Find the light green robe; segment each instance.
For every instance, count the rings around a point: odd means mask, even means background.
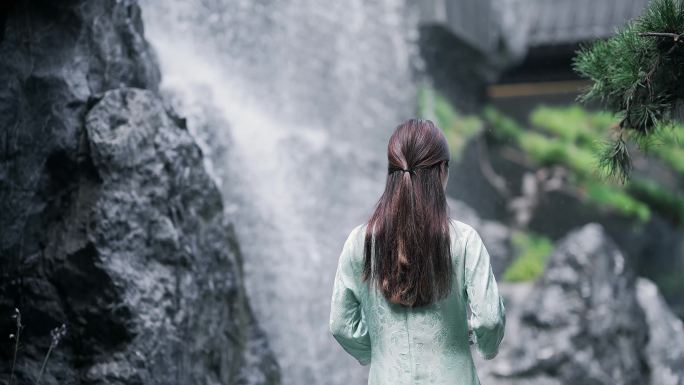
[[[434,384],[439,385],[480,385],[472,358],[469,343],[468,330],[473,329],[473,338],[477,351],[487,360],[495,357],[504,334],[505,310],[490,264],[490,257],[479,235],[471,226],[452,218],[450,228],[452,259],[455,275],[452,292],[448,297],[427,306],[412,309],[388,302],[377,288],[369,289],[367,282],[361,282],[365,225],[359,225],[351,232],[340,255],[333,288],[329,326],[331,333],[343,348],[363,365],[370,365],[368,385]],[[470,318],[467,312],[467,304],[471,310]]]

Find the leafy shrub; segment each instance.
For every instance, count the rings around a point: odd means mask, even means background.
[[[547,237],[524,232],[517,231],[512,234],[511,240],[516,251],[517,255],[512,264],[508,267],[504,273],[504,280],[514,282],[534,280],[539,277],[544,270],[546,261],[553,249],[552,241]]]

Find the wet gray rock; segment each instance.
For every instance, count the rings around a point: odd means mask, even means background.
[[[684,336],[681,325],[663,302],[654,285],[643,279],[638,280],[615,243],[609,238],[601,225],[592,223],[570,233],[560,241],[549,259],[544,274],[533,284],[501,285],[507,310],[508,320],[506,334],[498,357],[489,362],[477,358],[483,383],[500,384],[677,384],[684,380],[684,366],[681,360],[683,345],[678,343]]]
[[[78,162],[76,153],[83,134],[83,121],[90,98],[107,90],[123,86],[157,89],[159,74],[154,58],[143,37],[139,8],[134,1],[73,1],[55,1],[11,2],[0,11],[0,18],[5,26],[0,45],[0,125],[3,134],[0,138],[0,210],[4,215],[0,216],[0,249],[4,255],[18,253],[18,248],[23,247],[23,253],[35,253],[40,248],[33,237],[27,238],[27,232],[40,232],[40,227],[30,221],[32,211],[29,207],[40,207],[55,196],[35,196],[46,181],[44,175],[49,170],[58,179],[69,174],[69,166]]]
[[[101,181],[98,199],[90,210],[91,217],[85,247],[91,244],[92,256],[103,268],[115,287],[123,287],[117,306],[131,310],[128,318],[120,320],[122,328],[131,334],[121,357],[142,353],[147,358],[144,371],[128,375],[130,362],[106,359],[95,363],[85,374],[94,380],[123,376],[121,382],[140,377],[143,383],[274,383],[276,378],[277,367],[249,308],[242,280],[241,262],[233,231],[224,216],[220,192],[204,170],[201,152],[187,131],[176,126],[164,109],[158,97],[149,91],[123,89],[107,92],[86,116],[86,127],[93,164]]]
[[[684,326],[682,322],[670,309],[654,283],[646,278],[638,278],[636,285],[637,300],[645,314],[649,332],[649,340],[645,352],[647,361],[651,370],[651,385],[684,385]]]
[[[51,354],[40,384],[273,384],[279,382],[279,368],[253,315],[244,288],[240,250],[217,187],[204,168],[202,152],[184,126],[182,119],[166,109],[157,93],[159,75],[154,58],[143,37],[139,10],[134,0],[20,2],[1,9],[0,18],[5,27],[0,46],[0,148],[0,342],[0,384],[9,378],[14,343],[6,337],[16,330],[11,316],[15,307],[21,310],[24,327],[15,372],[15,384],[33,384],[51,342],[50,331],[64,322],[68,332]]]

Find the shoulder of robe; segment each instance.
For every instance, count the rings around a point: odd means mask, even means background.
[[[348,248],[348,256],[352,264],[356,264],[363,260],[363,254],[366,228],[366,224],[360,224],[353,228],[348,236],[345,244],[345,248]]]
[[[473,233],[477,233],[475,229],[470,225],[466,223],[456,219],[450,217],[451,225],[455,232],[456,237],[462,241],[460,242],[465,242],[466,239],[473,235]]]

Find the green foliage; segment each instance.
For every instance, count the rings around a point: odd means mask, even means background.
[[[599,151],[600,163],[607,173],[624,183],[629,179],[632,169],[626,142],[632,140],[640,146],[670,122],[672,109],[675,101],[684,98],[684,9],[684,0],[653,0],[645,14],[619,30],[613,38],[580,48],[573,64],[575,70],[581,75],[592,80],[592,85],[579,99],[583,101],[600,100],[608,109],[621,116],[603,150]]]
[[[496,128],[490,133],[496,138],[500,140],[517,140],[521,134],[526,130],[511,118],[502,114],[497,110],[490,106],[488,106],[483,111],[483,116],[486,122],[488,122],[491,127]]]
[[[464,147],[469,140],[483,130],[483,122],[479,117],[472,115],[464,115],[455,110],[449,102],[435,90],[429,87],[423,87],[419,90],[418,99],[418,113],[420,117],[433,120],[443,131],[449,144],[453,159],[459,159]]]
[[[624,184],[627,181],[632,169],[632,165],[626,142],[621,137],[612,142],[607,142],[604,148],[599,151],[599,171],[605,176],[610,179],[614,179]]]
[[[657,211],[664,217],[669,219],[674,222],[679,224],[684,223],[684,198],[679,194],[675,193],[651,180],[638,178],[634,178],[628,186],[628,190],[631,195],[643,202],[644,202]]]
[[[530,233],[516,231],[512,234],[511,241],[517,253],[513,263],[508,267],[504,273],[504,279],[507,281],[527,281],[534,280],[539,277],[544,270],[546,261],[553,249],[552,241],[548,237],[537,235]]]
[[[643,222],[648,221],[651,215],[651,211],[648,205],[632,196],[619,187],[612,185],[606,184],[596,181],[588,181],[585,186],[588,198],[592,201],[600,205],[609,207],[617,212],[627,216],[632,216]]]
[[[657,148],[653,152],[655,153],[663,160],[667,163],[679,173],[684,174],[684,149],[680,148],[662,146]]]
[[[641,24],[643,31],[659,31],[669,33],[680,33],[684,28],[684,2],[673,0],[663,0],[659,1],[653,1],[651,5],[642,19]],[[672,43],[663,47],[663,52],[667,52],[670,48]]]
[[[615,153],[604,157],[596,154],[600,151],[627,151],[626,143],[618,141],[620,148],[604,147],[601,141],[615,115],[605,112],[589,112],[577,105],[562,108],[539,106],[530,115],[531,129],[525,129],[509,117],[490,107],[486,108],[483,116],[488,125],[492,137],[503,142],[514,144],[521,149],[532,166],[562,166],[571,171],[570,179],[587,202],[642,221],[647,221],[655,211],[677,223],[684,223],[684,198],[680,198],[678,194],[669,192],[654,181],[639,179],[626,183],[613,183],[610,179],[606,180],[604,171],[612,166],[601,163],[615,159]],[[684,151],[679,145],[679,136],[684,134],[684,127],[672,124],[669,129],[654,136],[647,148],[650,154],[671,166],[674,170],[684,174]]]
[[[546,107],[540,107],[532,113],[530,119],[535,130],[527,130],[523,128],[510,118],[505,116],[489,106],[483,115],[492,128],[492,135],[496,138],[512,141],[521,147],[534,163],[541,165],[565,165],[580,176],[588,176],[596,172],[596,160],[591,149],[595,147],[590,126],[595,120],[599,122],[606,118],[603,113],[588,120],[586,113],[575,107],[563,110]],[[566,117],[571,120],[584,117],[582,124],[574,125],[565,130],[561,128]]]
[[[657,135],[654,135],[652,139],[644,144],[645,150],[659,159],[679,173],[684,175],[684,149],[681,145],[681,138],[684,137],[684,126],[676,124],[669,124],[659,131]]]
[[[616,115],[603,111],[590,113],[585,109],[578,105],[572,105],[562,109],[549,107],[541,105],[530,114],[530,121],[534,126],[557,136],[567,142],[576,143],[582,146],[587,146],[598,149],[597,142],[602,136],[602,132],[613,123]]]
[[[618,140],[606,143],[605,138],[612,130],[611,125],[617,118],[616,114],[604,111],[590,112],[578,105],[563,107],[538,106],[529,116],[529,129],[489,105],[484,109],[481,118],[463,115],[455,110],[447,100],[430,88],[423,88],[420,92],[418,102],[420,116],[431,118],[443,129],[452,149],[452,155],[457,158],[466,142],[487,124],[487,135],[497,141],[517,147],[522,151],[531,167],[544,166],[561,166],[570,171],[568,180],[587,203],[642,221],[647,221],[654,211],[676,223],[684,223],[684,199],[648,179],[618,180],[621,174],[611,174],[610,169],[625,166],[631,167],[631,163],[622,159],[629,156],[627,142]],[[679,145],[684,135],[684,126],[671,122],[640,143],[646,152],[684,176],[684,149]]]

